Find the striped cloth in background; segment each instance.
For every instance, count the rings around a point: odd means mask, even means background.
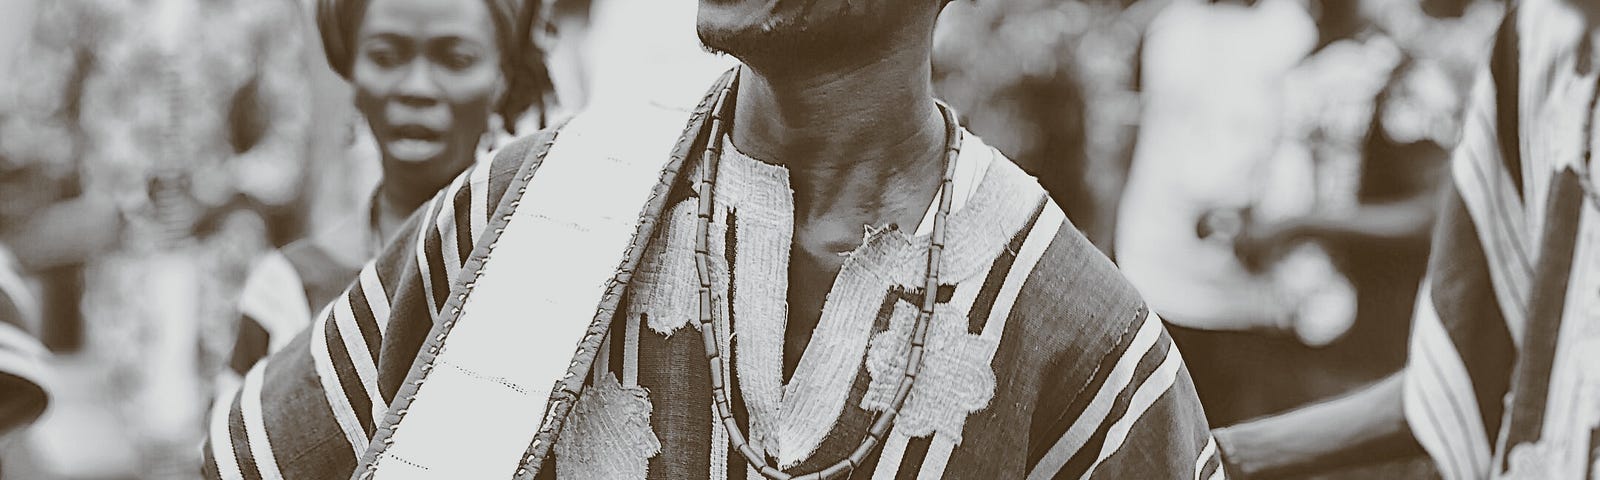
[[[1586,31],[1580,16],[1561,0],[1533,0],[1520,3],[1501,27],[1491,59],[1474,88],[1462,138],[1452,160],[1452,190],[1439,220],[1427,277],[1419,294],[1405,379],[1404,404],[1408,424],[1447,480],[1501,478],[1594,478],[1600,428],[1600,308],[1600,231],[1595,224],[1598,204],[1586,200],[1579,172],[1585,169],[1584,153],[1595,136],[1581,127],[1592,122],[1597,69],[1579,66],[1578,40]]]

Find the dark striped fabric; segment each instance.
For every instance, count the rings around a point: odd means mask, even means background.
[[[349,252],[344,256],[334,256],[309,238],[291,244],[260,259],[252,270],[240,295],[238,331],[230,360],[233,373],[243,375],[258,361],[278,349],[312,321],[313,309],[331,302],[360,272],[360,264],[350,265],[343,259],[347,256],[368,257],[376,252]]]
[[[466,258],[459,242],[484,236],[490,213],[495,211],[515,174],[528,158],[540,158],[532,151],[552,136],[546,131],[508,146],[492,163],[479,163],[468,170],[410,218],[400,231],[405,232],[356,275],[353,283],[314,317],[314,322],[275,354],[247,369],[239,392],[220,400],[210,422],[204,471],[208,478],[325,478],[349,475],[367,446],[377,416],[382,415],[408,368]]]
[[[932,433],[916,430],[942,417],[902,418],[885,443],[851,473],[853,478],[1221,478],[1216,448],[1182,360],[1160,323],[1108,260],[1075,229],[1034,180],[996,152],[987,189],[1027,201],[994,203],[966,215],[975,222],[996,215],[1025,219],[1007,227],[991,252],[952,262],[972,264],[971,275],[950,274],[951,284],[938,287],[936,303],[962,317],[958,326],[933,337],[955,342],[980,370],[957,370],[984,388],[939,379],[949,364],[925,368],[930,394],[914,393],[911,403],[948,407],[938,392],[983,400]],[[501,226],[489,212],[507,212],[519,179],[538,167],[554,136],[546,131],[502,150],[487,173],[470,171],[410,220],[402,236],[361,272],[357,281],[284,349],[249,370],[239,392],[213,414],[204,470],[208,478],[342,478],[350,475],[406,375],[454,288],[473,246],[496,240]],[[758,478],[729,446],[727,432],[712,424],[711,383],[701,332],[695,326],[661,330],[661,319],[620,307],[583,392],[536,478]],[[796,472],[814,471],[845,457],[879,415],[880,385],[872,381],[872,353],[854,369],[822,372],[841,387],[843,404],[835,419],[815,418],[827,430],[815,447],[789,467]],[[862,292],[871,337],[892,343],[926,292],[915,286],[892,283]],[[758,385],[736,375],[728,379],[740,424],[749,431],[763,429]],[[718,220],[713,243],[744,246],[754,234],[725,225],[743,225],[755,216],[739,209]],[[742,323],[731,315],[740,295],[730,284],[721,291],[723,320],[737,330]],[[742,364],[740,343],[755,337],[722,334],[731,362]],[[676,189],[673,212],[687,213],[693,203],[688,189]],[[654,242],[673,231],[671,219],[662,219]],[[745,263],[729,253],[715,269]],[[795,382],[810,374],[802,363]]]
[[[1574,128],[1596,113],[1583,108],[1593,96],[1596,79],[1575,66],[1578,41],[1586,32],[1579,17],[1562,0],[1521,1],[1500,29],[1491,60],[1479,76],[1464,123],[1463,137],[1452,159],[1453,182],[1437,226],[1427,276],[1419,294],[1405,375],[1404,400],[1408,424],[1446,479],[1531,478],[1593,478],[1599,399],[1583,390],[1593,383],[1582,372],[1600,360],[1600,352],[1580,347],[1595,340],[1596,310],[1566,308],[1596,297],[1596,264],[1586,262],[1600,246],[1587,225],[1597,206],[1586,200],[1579,174],[1584,146],[1594,141],[1591,133]]]

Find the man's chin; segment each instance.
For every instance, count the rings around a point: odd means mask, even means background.
[[[782,32],[794,19],[783,19],[779,9],[780,0],[701,0],[697,16],[697,33],[704,48],[715,53],[724,53],[740,57],[744,54],[765,50],[767,44],[775,40],[781,41]]]
[[[742,60],[747,60],[746,56],[756,49],[751,46],[760,44],[759,32],[736,28],[721,24],[708,24],[702,21],[697,27],[697,34],[703,49],[710,53],[731,55]]]
[[[824,50],[820,48],[819,41],[798,25],[777,20],[762,23],[734,25],[708,22],[703,20],[697,26],[697,33],[703,48],[710,53],[731,55],[747,65],[758,67],[765,65],[790,63]]]

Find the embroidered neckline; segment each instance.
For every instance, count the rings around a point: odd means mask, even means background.
[[[719,95],[712,110],[710,143],[704,153],[699,186],[699,222],[696,252],[696,263],[700,286],[700,321],[712,382],[711,387],[715,408],[731,443],[762,476],[773,479],[787,479],[791,476],[771,465],[765,455],[753,449],[736,420],[723,379],[723,351],[714,329],[709,247],[710,240],[709,227],[712,217],[717,168],[723,137],[723,118],[730,110],[728,101],[737,87],[738,72]],[[846,458],[810,476],[824,478],[834,478],[852,471],[886,438],[890,426],[910,392],[921,365],[929,323],[933,314],[936,295],[925,295],[912,335],[911,346],[907,355],[905,375],[900,382],[890,408],[880,415],[858,447]],[[945,225],[952,201],[951,182],[956,158],[960,149],[961,132],[952,112],[946,107],[939,105],[946,124],[945,172],[941,184],[942,197],[929,243],[925,291],[934,291],[938,285],[940,258],[944,247]]]

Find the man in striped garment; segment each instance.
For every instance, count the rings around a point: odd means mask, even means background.
[[[1600,479],[1600,302],[1600,193],[1593,181],[1597,87],[1600,83],[1600,5],[1590,1],[1529,0],[1519,3],[1501,26],[1488,66],[1481,71],[1452,164],[1453,188],[1436,230],[1433,250],[1414,316],[1408,364],[1401,373],[1344,398],[1216,432],[1235,477],[1280,475],[1368,461],[1423,448],[1445,479]]]
[[[249,371],[229,407],[213,412],[205,473],[212,478],[522,478],[603,479],[910,478],[1222,478],[1220,459],[1184,364],[1158,317],[1031,178],[993,148],[956,125],[931,95],[930,34],[945,0],[701,1],[697,28],[704,43],[740,59],[691,113],[654,104],[595,109],[505,148],[492,163],[474,166],[431,202],[306,332]]]

